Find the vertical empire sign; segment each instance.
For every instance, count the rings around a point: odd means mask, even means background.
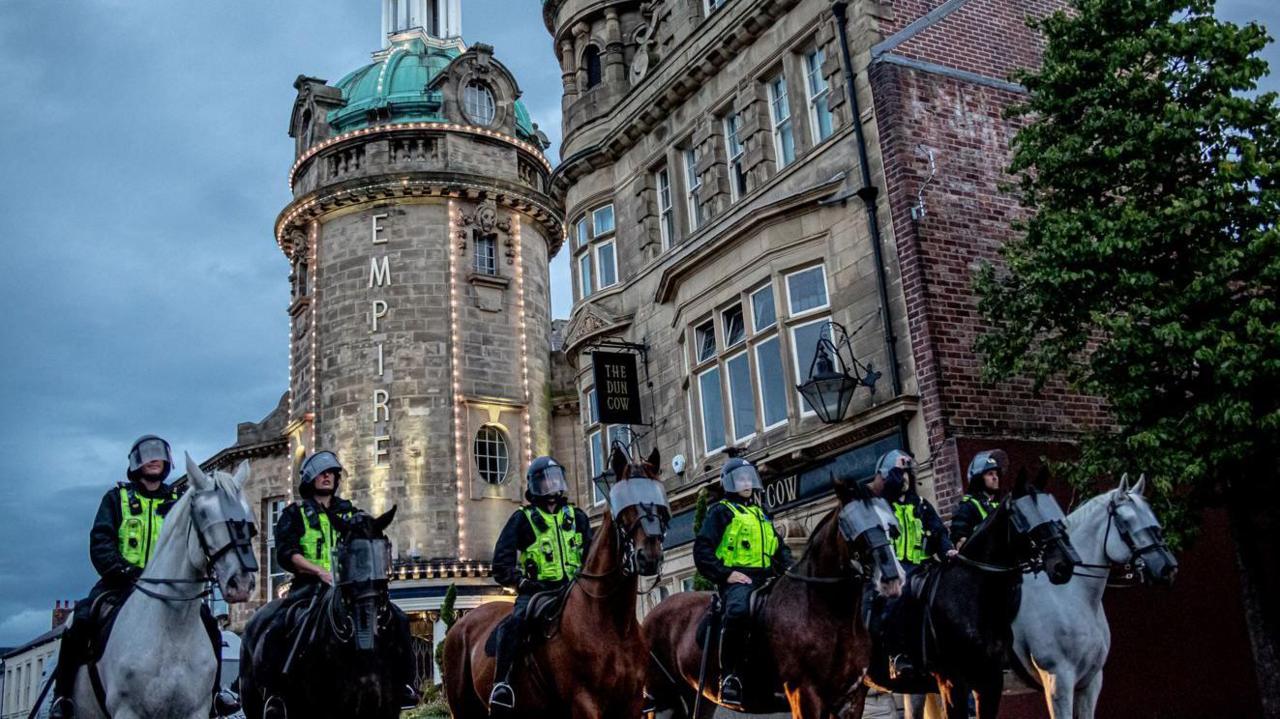
[[[374,465],[386,464],[389,460],[389,447],[391,438],[389,402],[390,394],[387,389],[380,388],[373,390],[372,399],[374,436],[372,442]],[[388,255],[384,251],[380,256],[374,255],[370,258],[368,288],[371,292],[392,286],[392,281]],[[379,332],[379,323],[388,316],[390,308],[387,299],[371,299],[370,318],[370,332],[375,338]],[[385,381],[385,343],[379,340],[375,342],[374,372],[380,381]],[[385,245],[388,240],[381,235],[383,228],[379,221],[387,218],[388,214],[378,214],[371,218],[371,241],[374,246]],[[377,430],[379,422],[384,423],[382,433]]]
[[[601,423],[622,425],[643,424],[641,413],[639,383],[635,353],[614,353],[598,351],[591,353],[598,415]]]

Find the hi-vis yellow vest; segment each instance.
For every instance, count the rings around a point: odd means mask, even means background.
[[[171,491],[164,496],[153,498],[146,497],[127,485],[121,484],[118,489],[121,506],[122,521],[118,530],[119,550],[126,562],[143,569],[154,554],[165,517],[172,504],[178,500],[178,495]]]
[[[517,561],[520,568],[528,574],[532,565],[534,576],[528,578],[540,581],[557,581],[573,579],[577,574],[582,564],[584,538],[578,530],[574,507],[570,505],[555,514],[548,513],[537,507],[526,507],[522,509],[534,532],[534,542],[519,554]]]
[[[733,518],[726,528],[716,552],[716,556],[728,568],[767,568],[771,566],[772,558],[778,547],[778,539],[772,522],[766,517],[762,508],[757,505],[744,506],[722,499],[719,504],[728,508],[733,514]]]

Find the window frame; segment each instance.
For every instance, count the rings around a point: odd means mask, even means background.
[[[799,354],[800,348],[797,338],[798,330],[817,324],[824,324],[830,321],[830,316],[806,317],[801,321],[790,323],[787,329],[793,364],[794,375],[798,385],[802,383],[809,370],[808,366],[801,367]],[[797,390],[793,391],[797,399],[797,405],[800,411],[800,418],[816,416],[816,412],[809,407]]]
[[[706,367],[695,373],[695,383],[698,397],[697,408],[697,415],[700,422],[699,428],[701,433],[703,456],[710,457],[724,451],[728,446],[728,434],[724,414],[725,405],[723,389],[723,379],[721,363],[717,360],[708,363]],[[714,448],[709,446],[707,434],[707,422],[703,378],[713,372],[717,374],[715,385],[721,414],[719,418],[722,436],[722,444]]]
[[[675,242],[675,213],[669,167],[665,165],[654,171],[656,197],[657,201],[659,227],[663,251],[671,248]]]
[[[471,458],[475,465],[477,477],[488,486],[497,487],[505,486],[511,477],[511,458],[512,452],[509,439],[506,432],[500,427],[490,423],[485,423],[477,430],[473,438],[471,448]],[[490,447],[502,446],[501,457],[493,455],[488,458],[500,460],[502,468],[501,477],[492,482],[486,475],[480,452],[480,445],[482,441]],[[491,438],[484,438],[485,433],[491,433],[491,437],[496,437],[496,442]]]
[[[788,320],[794,320],[806,317],[811,314],[827,311],[831,308],[830,288],[824,263],[820,263],[803,267],[783,274],[785,294],[787,302]],[[810,272],[816,269],[820,270],[819,274],[822,279],[825,300],[823,304],[797,312],[794,309],[791,288],[791,281],[793,277]]]
[[[784,348],[782,333],[776,322],[767,332],[767,336],[754,342],[750,345],[757,388],[756,395],[759,401],[759,413],[758,420],[761,424],[761,433],[766,434],[777,428],[787,425],[790,420],[790,411],[788,403],[787,381],[785,375],[786,366],[783,358]],[[779,366],[783,375],[782,410],[782,419],[771,424],[765,424],[768,420],[766,403],[764,395],[766,384],[762,372],[762,364],[760,360],[761,349],[771,342],[775,343]]]
[[[585,299],[591,296],[594,291],[594,279],[592,269],[592,258],[590,250],[587,250],[580,253],[577,260],[579,277],[578,288],[581,295],[581,299]]]
[[[498,253],[496,235],[481,233],[476,233],[473,240],[473,261],[472,270],[478,274],[489,276],[498,276]],[[484,257],[488,261],[482,265],[482,247],[487,248]]]
[[[698,153],[696,147],[688,147],[681,150],[682,161],[684,169],[685,195],[687,222],[690,234],[698,231],[704,224],[700,205],[697,199],[697,194],[703,184],[697,172]]]
[[[616,218],[614,205],[611,201],[600,205],[594,208],[590,211],[591,223],[591,240],[593,241],[616,231]],[[608,229],[600,229],[599,217],[604,210],[608,210],[609,225]]]
[[[780,71],[766,81],[769,104],[769,114],[775,152],[775,166],[780,170],[792,164],[796,159],[797,154],[795,144],[794,119],[789,100],[789,90],[785,71]],[[785,116],[779,116],[779,107],[785,108]],[[788,140],[790,144],[790,157],[785,150]]]
[[[745,156],[745,144],[742,140],[741,133],[742,118],[739,112],[731,111],[722,118],[722,126],[730,191],[731,202],[738,202],[748,191],[748,178],[743,163]],[[737,152],[733,152],[736,144]]]
[[[264,585],[267,602],[276,599],[276,589],[285,582],[289,581],[290,572],[284,567],[280,565],[278,574],[271,571],[272,565],[275,561],[276,545],[275,528],[280,515],[289,503],[288,496],[278,495],[263,499],[263,512],[266,516],[266,531],[264,537],[264,543],[267,552],[266,563],[266,581]]]
[[[468,120],[482,127],[492,127],[497,117],[497,101],[495,93],[486,83],[474,79],[467,82],[463,88],[463,112]],[[483,115],[477,113],[473,110],[472,95],[473,90],[483,91],[483,97],[487,99],[488,105],[483,110],[487,115],[487,121],[483,119]]]
[[[735,445],[741,445],[751,441],[758,434],[757,425],[761,418],[756,406],[756,397],[757,391],[752,382],[756,375],[752,367],[752,347],[747,344],[744,337],[743,346],[740,351],[725,356],[721,362],[723,368],[725,387],[728,400],[728,414],[729,422],[727,428]],[[746,377],[748,385],[747,389],[752,417],[750,431],[744,435],[739,435],[737,417],[737,403],[735,397],[732,372],[730,370],[730,364],[739,358],[746,362]]]
[[[825,53],[821,47],[815,47],[804,55],[805,73],[805,86],[807,103],[810,117],[810,128],[813,144],[817,145],[835,134],[834,119],[830,110],[829,100],[830,96],[830,85],[826,77],[822,75],[822,65],[825,60]],[[820,113],[818,104],[825,101],[826,107],[820,112],[825,112],[829,131],[824,135],[821,130]],[[814,80],[821,82],[823,86],[821,90],[814,93]],[[811,61],[816,57],[821,58],[815,66]]]
[[[594,243],[592,249],[598,279],[596,292],[602,291],[620,284],[621,280],[619,276],[618,268],[616,239],[612,237],[606,240]],[[605,285],[605,267],[600,255],[606,247],[610,250],[611,259],[610,268],[614,279]]]

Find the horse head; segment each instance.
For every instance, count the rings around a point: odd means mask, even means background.
[[[831,475],[831,482],[841,505],[838,516],[839,535],[848,548],[851,558],[860,565],[872,567],[872,580],[878,592],[884,597],[898,597],[902,592],[904,572],[893,550],[892,540],[898,531],[897,521],[892,511],[884,500],[872,495],[866,485],[859,483],[850,483]]]
[[[186,458],[193,531],[188,542],[188,557],[194,566],[207,572],[211,569],[225,600],[230,603],[246,602],[255,591],[258,566],[252,543],[256,530],[254,516],[243,494],[243,486],[249,475],[249,462],[241,462],[234,476],[218,471],[207,476],[188,454]]]
[[[1072,577],[1076,565],[1081,563],[1080,556],[1070,542],[1062,510],[1053,496],[1041,490],[1047,478],[1047,471],[1043,469],[1036,486],[1028,482],[1025,469],[1019,472],[1012,495],[1004,501],[996,514],[1008,512],[1014,536],[1014,550],[1018,562],[1036,569],[1044,569],[1052,584],[1064,584]]]
[[[384,532],[394,518],[397,509],[394,505],[388,512],[376,517],[363,512],[358,513],[344,523],[342,538],[334,552],[334,582],[341,601],[349,610],[357,648],[363,651],[373,651],[379,626],[390,617],[388,586],[391,568],[391,544]]]
[[[1112,491],[1108,506],[1109,518],[1109,528],[1113,523],[1117,531],[1108,533],[1106,537],[1106,555],[1109,561],[1120,565],[1132,564],[1144,580],[1166,585],[1172,585],[1179,565],[1165,542],[1160,523],[1143,495],[1146,480],[1144,475],[1131,487],[1125,474],[1116,490]]]
[[[615,481],[609,490],[609,508],[614,518],[623,554],[623,570],[625,574],[651,577],[660,574],[663,556],[663,543],[670,518],[670,508],[666,498],[664,486],[659,478],[661,458],[657,448],[644,460],[632,461],[620,446],[615,446],[611,456],[611,465]]]

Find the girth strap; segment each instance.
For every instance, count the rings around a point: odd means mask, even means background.
[[[91,662],[87,666],[90,683],[96,699],[103,714],[107,719],[111,719],[111,714],[107,708],[105,687],[101,678],[97,662]]]

